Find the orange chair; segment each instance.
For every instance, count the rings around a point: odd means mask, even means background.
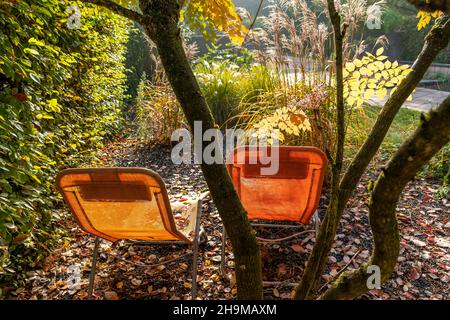
[[[88,298],[92,297],[99,243],[100,238],[115,242],[122,239],[129,240],[137,240],[139,244],[184,243],[193,246],[192,298],[196,297],[197,284],[196,280],[197,276],[198,247],[200,235],[200,224],[202,199],[195,201],[190,211],[186,211],[175,220],[164,183],[159,175],[151,170],[139,168],[87,168],[85,169],[67,169],[60,172],[57,177],[57,186],[81,228],[96,237],[89,283]]]
[[[261,175],[261,169],[267,165],[262,165],[260,160],[261,154],[260,150],[256,147],[243,146],[235,149],[227,163],[228,170],[237,192],[250,220],[266,220],[289,221],[297,222],[306,225],[314,214],[317,232],[320,222],[317,211],[327,164],[327,159],[325,155],[320,149],[313,147],[298,147],[284,146],[267,148],[269,157],[276,150],[279,155],[279,161],[278,172],[273,175]],[[282,239],[258,239],[272,242],[286,240],[305,233],[301,232]],[[224,249],[226,234],[224,229],[222,245],[222,271],[224,264]],[[281,227],[277,224],[263,224],[251,223],[255,226]],[[280,225],[284,227],[299,227],[290,225]]]

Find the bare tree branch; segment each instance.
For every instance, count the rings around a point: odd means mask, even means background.
[[[332,181],[330,206],[326,214],[327,221],[338,221],[336,210],[332,210],[333,204],[338,204],[340,176],[342,171],[344,151],[345,135],[345,106],[343,90],[343,40],[348,26],[344,23],[341,27],[341,17],[336,8],[333,0],[327,0],[329,16],[334,30],[334,49],[336,57],[335,65],[336,71],[336,105],[337,115],[336,119],[337,133],[337,145],[332,165]],[[300,283],[295,290],[295,299],[309,299],[314,293],[318,285],[319,277],[323,269],[323,261],[315,258],[329,254],[325,251],[329,249],[325,246],[319,245],[314,247],[314,255],[311,255]],[[317,239],[323,238],[326,228],[322,226],[318,235]]]
[[[86,3],[90,3],[96,5],[106,8],[117,14],[134,21],[142,24],[143,21],[145,16],[135,11],[124,7],[111,0],[82,0],[82,2]]]

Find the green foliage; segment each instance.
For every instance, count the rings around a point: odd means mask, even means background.
[[[419,124],[420,112],[402,107],[397,114],[388,132],[379,152],[379,157],[384,161],[390,159],[393,155],[404,142],[404,141],[410,137],[417,128]],[[350,158],[356,153],[366,138],[370,130],[374,124],[381,109],[376,106],[372,106],[364,105],[364,112],[356,112],[351,114],[349,120],[346,152],[346,156]],[[423,176],[431,177],[442,181],[442,185],[436,192],[438,196],[444,198],[448,196],[449,192],[448,182],[450,177],[450,145],[447,145],[429,161],[420,174]]]
[[[414,131],[417,128],[420,112],[402,107],[397,114],[388,132],[380,149],[380,156],[385,160],[389,160],[402,144]],[[381,108],[377,106],[372,106],[365,104],[363,108],[364,112],[356,112],[349,115],[347,134],[347,145],[348,157],[354,156],[363,143],[375,122],[381,110]]]
[[[376,38],[382,34],[386,34],[389,39],[391,52],[395,53],[397,59],[401,60],[414,61],[418,54],[419,54],[424,42],[424,35],[428,33],[433,25],[433,21],[424,27],[419,32],[417,29],[417,25],[420,20],[416,17],[417,13],[415,10],[411,10],[410,5],[406,2],[401,3],[396,6],[386,6],[386,10],[383,16],[382,30],[369,30],[368,34]],[[450,47],[448,47],[441,51],[434,61],[436,63],[448,63],[450,60]]]
[[[127,93],[131,99],[136,98],[138,86],[143,73],[145,72],[148,76],[152,75],[156,66],[155,58],[151,53],[152,48],[150,46],[140,26],[135,25],[130,31],[125,63],[127,70]]]
[[[73,2],[53,0],[23,0],[10,4],[0,3],[0,274],[6,278],[15,272],[21,272],[24,268],[34,266],[49,251],[52,241],[58,234],[53,227],[57,218],[52,210],[57,204],[58,198],[54,190],[54,177],[59,169],[77,165],[94,158],[96,150],[101,147],[103,138],[118,128],[125,79],[123,54],[127,37],[127,26],[123,19],[104,15],[92,7],[82,8],[81,29],[69,29],[66,24],[68,16],[66,9]]]
[[[228,42],[225,46],[212,44],[206,49],[208,49],[207,53],[200,58],[197,62],[201,62],[208,61],[206,62],[227,63],[231,63],[236,65],[240,67],[250,68],[256,62],[254,56],[251,51],[246,48],[238,47],[234,46]]]
[[[234,119],[239,113],[243,101],[248,102],[253,101],[260,95],[275,88],[279,81],[277,77],[273,75],[267,67],[259,65],[241,67],[236,64],[225,60],[221,62],[209,62],[203,59],[194,69],[201,88],[211,110],[216,122],[221,126],[227,124],[228,126],[232,124],[230,120]]]

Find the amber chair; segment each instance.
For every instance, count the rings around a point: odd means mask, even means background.
[[[193,250],[192,285],[192,298],[195,299],[197,290],[198,249],[200,238],[200,223],[202,203],[201,198],[193,202],[190,210],[186,210],[175,219],[172,210],[164,182],[158,174],[151,170],[140,168],[82,168],[78,169],[67,169],[60,172],[57,177],[57,187],[81,228],[86,232],[95,236],[95,242],[92,260],[92,266],[89,280],[88,299],[92,297],[100,237],[114,243],[119,240],[130,240],[140,244],[167,244],[182,243],[192,246]]]
[[[322,186],[327,166],[327,157],[320,149],[313,147],[276,146],[267,148],[268,156],[272,156],[272,161],[278,161],[278,171],[272,175],[263,175],[261,169],[269,166],[261,164],[262,150],[256,147],[244,146],[235,149],[233,153],[227,161],[227,167],[235,188],[250,220],[264,220],[297,222],[298,224],[286,224],[252,223],[252,226],[295,228],[309,223],[312,216],[315,221],[315,230],[307,230],[279,239],[271,239],[257,238],[261,241],[274,242],[291,239],[308,232],[317,232],[320,225],[320,221],[317,210],[321,194]],[[223,228],[221,269],[224,274],[226,232]],[[278,154],[278,159],[273,159],[275,150]]]

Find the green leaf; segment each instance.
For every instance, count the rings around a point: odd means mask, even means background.
[[[39,52],[34,49],[30,48],[25,48],[24,51],[24,53],[30,54],[38,56],[39,54]]]

